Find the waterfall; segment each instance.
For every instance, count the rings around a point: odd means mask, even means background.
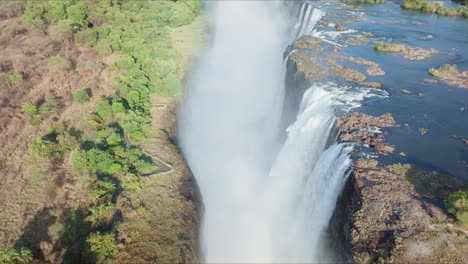
[[[295,121],[288,127],[286,140],[278,136],[285,89],[292,89],[284,85],[288,56],[282,61],[283,53],[290,41],[290,24],[280,2],[270,1],[217,1],[210,14],[215,20],[213,45],[203,53],[198,66],[189,77],[184,101],[181,106],[178,120],[180,145],[198,182],[205,206],[202,231],[203,262],[219,263],[294,262],[315,262],[328,260],[320,250],[323,233],[332,214],[337,197],[345,181],[350,163],[349,157],[350,148],[338,143],[327,144],[335,119],[335,112],[346,112],[355,107],[365,98],[372,95],[371,90],[340,87],[333,83],[315,84],[305,92]],[[324,13],[308,4],[303,4],[295,28],[297,36],[310,33]]]
[[[314,7],[306,2],[304,2],[301,8],[298,20],[293,28],[292,33],[289,39],[293,40],[302,36],[303,35],[311,35],[317,22],[323,17],[326,13]],[[304,15],[304,9],[306,10]]]
[[[276,246],[274,262],[290,262],[307,263],[321,261],[325,261],[319,249],[319,243],[331,217],[335,203],[347,176],[346,172],[351,162],[348,156],[350,149],[341,144],[333,144],[327,148],[326,144],[335,119],[334,110],[337,101],[334,94],[323,89],[324,85],[313,85],[304,95],[296,121],[288,129],[288,136],[270,172],[269,179],[265,189],[264,199],[271,199],[272,194],[281,195],[281,199],[277,201],[270,209],[271,217],[276,219],[274,229],[279,242]]]

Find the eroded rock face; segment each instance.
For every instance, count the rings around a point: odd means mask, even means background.
[[[452,224],[453,220],[444,211],[437,199],[446,198],[447,193],[460,189],[467,188],[467,184],[453,178],[430,172],[426,172],[408,164],[397,164],[385,167],[379,165],[377,160],[367,159],[359,159],[340,199],[330,225],[332,234],[343,242],[341,246],[343,250],[348,249],[349,257],[357,263],[393,262],[400,263],[432,263],[439,262],[466,263],[468,259],[468,238],[466,233],[457,226]],[[421,183],[431,182],[430,186],[421,187]]]
[[[379,129],[395,126],[395,121],[392,115],[388,113],[377,117],[357,112],[352,112],[342,117],[338,118],[336,124],[341,133],[339,137],[340,141],[345,142],[362,142],[375,150],[378,154],[386,155],[394,151],[395,147],[386,143],[384,136]]]

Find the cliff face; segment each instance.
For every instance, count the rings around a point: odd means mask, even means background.
[[[354,170],[347,183],[330,223],[330,232],[340,244],[340,248],[350,260],[359,263],[374,263],[379,261],[390,262],[419,263],[449,262],[464,263],[468,260],[468,246],[466,233],[454,225],[452,220],[440,205],[440,198],[444,198],[451,191],[466,188],[466,184],[450,177],[423,171],[409,164],[397,164],[389,166],[379,166],[376,160],[361,159],[356,162]],[[431,183],[423,192],[417,182],[418,178]]]

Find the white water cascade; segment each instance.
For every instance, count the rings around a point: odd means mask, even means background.
[[[291,40],[301,37],[303,35],[311,35],[317,22],[324,16],[326,15],[326,13],[317,8],[311,7],[313,6],[307,3],[305,1],[302,5],[299,17],[292,31],[290,36]],[[304,12],[305,9],[305,14]]]
[[[322,247],[322,236],[327,227],[337,199],[345,181],[350,163],[348,156],[350,149],[340,144],[326,145],[335,119],[334,110],[346,111],[359,105],[359,101],[371,94],[366,90],[353,90],[348,87],[339,87],[332,83],[314,85],[304,95],[296,120],[289,126],[285,142],[280,141],[278,131],[284,97],[284,76],[287,62],[282,62],[283,52],[290,41],[288,17],[281,3],[273,1],[218,1],[210,12],[215,21],[212,46],[203,53],[198,66],[188,79],[188,86],[179,116],[179,139],[183,151],[199,185],[205,207],[202,231],[202,248],[205,262],[215,263],[294,262],[314,262],[327,260]],[[299,24],[295,26],[298,36],[312,30],[319,18],[313,14],[324,13],[305,4],[300,12]]]

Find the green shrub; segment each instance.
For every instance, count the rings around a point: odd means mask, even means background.
[[[112,104],[112,111],[114,114],[123,113],[124,113],[126,109],[122,102],[120,102],[114,101]]]
[[[140,93],[138,91],[132,90],[134,91],[130,91],[127,95],[127,98],[126,98],[130,106],[132,107],[139,103],[140,101]]]
[[[88,92],[85,90],[81,90],[74,92],[73,95],[74,100],[80,103],[84,103],[89,101],[90,99]]]
[[[30,154],[36,157],[49,158],[53,158],[57,157],[61,155],[61,150],[57,144],[50,141],[45,140],[41,139],[34,139],[28,146],[28,147]]]
[[[134,174],[130,174],[130,173],[128,174],[122,178],[121,183],[121,187],[125,190],[129,191],[133,191],[137,190],[141,188],[141,184],[138,177]]]
[[[135,162],[134,165],[135,168],[139,173],[144,174],[151,172],[152,168],[152,164],[143,160],[139,160]]]
[[[88,195],[88,199],[93,203],[105,202],[109,202],[111,199],[116,189],[115,183],[113,181],[109,180],[103,180],[105,181],[100,181],[89,191]]]
[[[102,233],[98,231],[93,233],[86,238],[87,249],[95,255],[98,262],[103,261],[114,253],[117,248],[115,241],[114,235],[111,233],[106,234],[102,234]]]
[[[48,97],[42,105],[40,106],[38,111],[40,116],[43,118],[47,117],[56,113],[57,113],[58,109],[59,103],[56,98],[52,97]]]
[[[93,47],[97,44],[98,34],[97,36],[97,31],[93,29],[85,29],[85,30],[78,32],[75,34],[74,39],[76,43],[77,44],[82,47]]]
[[[77,172],[83,172],[87,170],[88,166],[88,161],[87,156],[85,151],[78,149],[71,151],[69,157],[69,165],[70,163],[72,169]]]
[[[445,202],[448,212],[455,216],[456,218],[462,226],[467,227],[468,227],[468,190],[464,190],[466,191],[458,191],[451,194],[450,194]]]
[[[122,143],[122,139],[121,135],[115,132],[114,132],[106,138],[106,141],[109,146],[114,146],[123,144]]]
[[[113,156],[109,152],[100,150],[95,148],[94,148],[87,152],[88,162],[88,167],[90,171],[94,173],[99,172],[105,173],[110,169],[112,165],[115,161]]]
[[[55,23],[56,22],[60,20],[63,20],[67,18],[67,8],[72,5],[73,1],[74,0],[59,0],[61,1],[53,0],[49,0],[49,10],[48,12],[50,17],[50,21]]]
[[[119,122],[121,126],[124,130],[129,135],[132,140],[141,140],[144,136],[147,128],[145,124],[146,122],[145,118],[137,114],[137,112],[133,111],[128,111],[128,112],[120,115],[120,122]]]
[[[407,9],[411,9],[420,10],[427,1],[428,0],[404,0],[402,4],[402,7]]]
[[[10,73],[0,73],[0,81],[1,83],[5,83],[10,88],[21,84],[23,81],[23,77],[20,73],[14,72]]]
[[[430,68],[429,70],[429,74],[436,77],[444,77],[458,75],[459,73],[456,65],[445,64],[443,65],[437,69],[435,68]]]
[[[422,11],[429,13],[435,13],[437,11],[437,7],[435,3],[431,2],[427,2],[423,3],[423,4],[421,8]]]
[[[64,229],[64,225],[59,223],[55,223],[48,227],[48,235],[54,240],[59,240],[62,236],[63,235],[65,230]]]
[[[69,61],[61,57],[57,56],[52,56],[54,57],[49,58],[48,63],[48,67],[50,71],[57,73],[64,73],[70,71],[72,68],[72,63]]]
[[[43,1],[27,1],[25,5],[25,9],[22,18],[23,23],[31,27],[43,30],[46,28],[47,24],[46,16],[47,16],[48,3]]]
[[[88,219],[92,224],[96,226],[109,223],[111,220],[115,211],[115,205],[111,203],[107,203],[105,204],[101,204],[90,208],[90,215]]]
[[[36,105],[33,103],[29,101],[28,102],[24,102],[21,106],[21,111],[31,116],[33,116],[37,114],[38,113],[38,109]]]
[[[460,15],[457,9],[449,8],[445,7],[441,5],[436,11],[436,13],[445,16],[456,16]]]
[[[75,28],[78,29],[86,28],[88,23],[86,19],[87,18],[87,14],[88,8],[86,4],[82,2],[79,2],[74,5],[69,6],[66,10],[68,19],[71,21],[71,25]]]
[[[33,257],[31,252],[29,249],[23,248],[18,249],[13,247],[9,247],[0,250],[0,264],[10,264],[14,263],[17,264],[26,264],[33,263]]]
[[[405,46],[402,44],[386,43],[378,42],[373,46],[374,50],[382,52],[393,53],[397,53],[402,52],[405,50]]]

